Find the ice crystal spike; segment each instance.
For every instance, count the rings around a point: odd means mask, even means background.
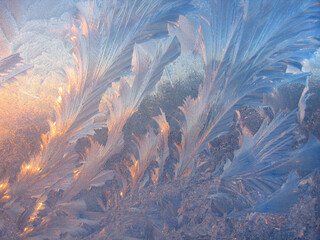
[[[275,213],[288,212],[291,207],[297,202],[298,196],[299,186],[306,184],[310,179],[313,174],[320,166],[319,156],[320,152],[320,146],[318,141],[312,136],[311,136],[307,144],[301,147],[293,153],[289,160],[284,163],[278,165],[278,167],[273,169],[274,174],[279,175],[287,175],[288,171],[292,171],[288,176],[287,181],[273,194],[266,199],[267,200],[261,201],[257,205],[255,210],[261,212],[270,212]],[[297,170],[294,172],[295,168]]]
[[[99,103],[103,94],[111,83],[130,71],[133,51],[136,43],[141,43],[156,37],[161,37],[167,34],[167,22],[176,20],[179,14],[190,8],[187,1],[176,1],[168,2],[161,0],[155,2],[143,1],[92,1],[78,4],[78,13],[74,24],[71,28],[71,40],[75,45],[72,53],[75,63],[75,68],[70,67],[66,68],[66,79],[68,83],[67,89],[61,90],[56,102],[55,122],[50,122],[50,131],[42,137],[43,145],[40,153],[31,159],[29,163],[22,166],[16,183],[11,186],[10,192],[13,197],[12,202],[23,194],[42,199],[52,189],[65,188],[66,183],[73,174],[75,163],[72,154],[74,142],[79,138],[95,133],[92,131],[105,125],[100,122],[93,122],[98,113]],[[173,49],[164,47],[164,56],[156,59],[157,63],[147,73],[152,75],[138,77],[148,78],[153,83],[144,87],[147,93],[161,76],[162,70],[165,64],[175,58],[178,47]],[[167,45],[172,47],[177,46],[176,38],[171,45]],[[118,144],[114,147],[120,148],[122,144]],[[159,53],[155,55],[162,54],[162,48]],[[145,93],[141,92],[139,97]]]
[[[213,199],[221,200],[221,196],[223,196],[224,201],[237,202],[234,207],[241,206],[246,208],[261,204],[268,204],[269,211],[280,212],[285,211],[285,209],[280,210],[276,203],[273,204],[273,210],[271,210],[273,199],[278,199],[279,204],[284,204],[286,193],[288,198],[298,195],[293,193],[299,178],[293,171],[298,170],[301,177],[305,177],[320,166],[318,158],[319,145],[317,141],[313,138],[305,145],[294,151],[295,138],[294,133],[298,127],[296,120],[296,110],[289,113],[281,112],[277,114],[269,125],[265,120],[257,133],[253,136],[246,133],[244,139],[242,148],[235,153],[235,157],[232,161],[228,161],[223,168],[223,172],[218,178],[216,189],[218,192],[210,197]],[[231,213],[232,206],[218,208],[222,205],[216,205],[218,212],[227,211],[226,213]],[[283,181],[288,176],[288,183]],[[269,197],[268,203],[263,202]],[[260,212],[264,207],[258,207]],[[296,202],[293,198],[291,202]],[[305,154],[306,158],[301,157]],[[220,202],[223,205],[228,204]]]
[[[238,239],[319,239],[318,209],[320,180],[320,153],[319,134],[320,118],[318,69],[320,40],[320,0],[59,0],[0,0],[0,239],[219,239],[223,238]]]
[[[319,27],[319,11],[317,1],[298,2],[276,1],[209,1],[209,14],[202,16],[199,31],[201,42],[199,47],[205,62],[205,80],[200,88],[197,99],[187,98],[182,109],[186,119],[182,124],[182,142],[179,150],[180,160],[176,166],[175,177],[183,176],[189,170],[194,169],[194,157],[205,149],[208,142],[228,131],[232,121],[234,110],[244,105],[261,103],[260,93],[267,93],[273,88],[290,82],[303,81],[308,74],[304,73],[298,74],[292,74],[286,73],[287,66],[297,64],[312,53],[320,45],[315,36]],[[291,14],[284,15],[282,11],[285,7]]]
[[[75,189],[83,189],[87,186],[86,183],[90,183],[91,179],[98,175],[106,161],[111,157],[121,151],[124,143],[122,130],[128,119],[137,111],[140,104],[144,97],[151,93],[162,74],[163,69],[165,65],[173,61],[180,53],[179,43],[176,38],[163,39],[158,42],[154,41],[142,44],[137,44],[134,51],[132,64],[134,69],[135,75],[132,80],[131,77],[122,77],[118,83],[113,83],[113,87],[108,90],[106,95],[103,97],[101,109],[106,115],[106,124],[108,127],[108,135],[111,136],[107,141],[105,147],[96,142],[92,142],[92,148],[87,153],[86,161],[79,170],[79,178],[70,187],[66,192],[66,195],[73,196],[79,192]],[[162,128],[165,128],[163,117],[160,121]],[[152,141],[158,141],[158,137],[154,137]],[[154,146],[150,143],[149,152]],[[141,147],[148,143],[145,141]]]
[[[15,54],[0,60],[0,87],[2,87],[4,83],[7,83],[11,81],[16,76],[25,72],[33,67],[32,65],[28,64],[24,64],[22,59],[19,54]]]
[[[131,194],[137,194],[141,188],[143,188],[146,183],[152,181],[154,184],[158,182],[163,172],[165,161],[169,154],[168,143],[168,138],[170,131],[170,127],[166,119],[165,115],[161,110],[161,115],[155,118],[155,119],[159,126],[159,131],[157,135],[154,133],[154,129],[149,129],[144,137],[140,139],[137,139],[138,159],[132,153],[131,157],[133,164],[129,168],[131,175],[132,180],[131,189]],[[151,168],[152,162],[157,162],[158,166]]]

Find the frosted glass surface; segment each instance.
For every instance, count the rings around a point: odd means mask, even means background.
[[[0,0],[0,239],[260,239],[320,239],[320,47],[320,2],[316,0],[62,0]]]

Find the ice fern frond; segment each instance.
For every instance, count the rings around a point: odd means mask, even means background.
[[[166,119],[166,117],[165,113],[161,111],[160,115],[156,117],[154,117],[154,119],[157,123],[159,127],[159,131],[161,131],[158,133],[159,143],[158,149],[156,160],[158,167],[154,170],[154,174],[152,176],[152,182],[157,183],[162,175],[164,170],[164,166],[167,158],[169,155],[169,149],[168,140],[170,132],[170,126]]]
[[[77,201],[71,201],[67,203],[57,204],[54,209],[50,209],[50,213],[44,210],[42,218],[38,225],[34,226],[30,225],[26,227],[24,232],[21,236],[25,238],[32,239],[50,238],[54,239],[58,236],[64,236],[70,239],[79,238],[83,238],[90,234],[90,229],[99,228],[99,220],[103,217],[102,213],[88,211],[86,203],[82,199]]]
[[[142,44],[137,44],[134,51],[132,63],[133,69],[135,75],[121,78],[119,83],[114,83],[102,100],[101,107],[101,111],[106,115],[108,128],[112,128],[115,124],[119,125],[120,118],[124,120],[124,124],[127,120],[138,108],[144,97],[151,93],[157,83],[161,78],[164,67],[178,57],[180,53],[180,46],[178,40],[175,38],[170,37],[168,38],[157,41],[152,40]]]
[[[309,174],[320,165],[317,155],[319,152],[319,143],[312,137],[307,144],[295,150],[294,147],[296,141],[294,133],[298,128],[297,119],[297,113],[295,110],[289,113],[283,112],[278,113],[269,125],[265,120],[254,137],[246,133],[242,148],[235,153],[235,158],[225,164],[223,174],[217,178],[216,185],[218,193],[211,197],[215,198],[223,194],[225,199],[240,199],[250,205],[263,201],[266,196],[275,193],[275,197],[289,184],[285,182],[288,176],[290,183],[292,177],[299,178],[296,174],[290,173],[298,169],[299,177],[304,177]]]
[[[133,154],[131,157],[133,164],[129,168],[131,175],[132,180],[131,185],[131,193],[136,194],[142,188],[143,188],[148,181],[152,181],[154,184],[157,183],[163,172],[164,164],[166,159],[169,155],[168,142],[168,137],[170,132],[170,128],[165,116],[164,112],[160,112],[162,114],[155,118],[159,126],[159,130],[158,134],[154,134],[154,129],[149,129],[146,135],[141,138],[137,138],[138,159]],[[151,164],[154,162],[158,163],[156,167],[152,167]]]
[[[245,104],[261,104],[260,93],[265,93],[282,84],[297,81],[304,81],[308,75],[307,73],[295,74],[286,73],[287,65],[302,67],[301,61],[308,56],[319,46],[318,38],[320,24],[319,20],[320,12],[318,2],[314,0],[306,1],[253,1],[245,0],[241,1],[230,0],[226,1],[210,1],[210,13],[202,18],[199,30],[202,41],[199,46],[204,59],[205,80],[199,90],[198,99],[187,99],[182,109],[186,119],[182,125],[182,141],[180,149],[180,161],[177,166],[175,176],[179,177],[194,168],[194,157],[207,147],[207,143],[227,131],[231,124],[234,110]],[[283,9],[287,9],[291,14],[283,15]]]
[[[154,133],[154,129],[149,129],[146,134],[146,135],[141,138],[136,137],[137,141],[138,157],[137,159],[134,155],[131,155],[131,159],[133,163],[133,165],[129,167],[130,172],[132,177],[131,190],[133,194],[137,193],[139,189],[143,187],[151,177],[147,174],[147,170],[150,166],[153,161],[155,161],[157,154],[155,150],[158,144],[158,136]]]
[[[265,174],[270,170],[280,165],[288,160],[291,156],[295,142],[294,133],[298,126],[296,123],[296,110],[289,113],[283,112],[278,113],[269,125],[265,119],[257,133],[253,136],[247,133],[245,133],[243,144],[240,150],[235,153],[235,157],[230,166],[225,168],[221,179],[238,179],[250,177],[254,177]]]
[[[91,148],[87,152],[85,161],[80,167],[75,169],[73,173],[73,180],[72,182],[65,191],[63,197],[63,202],[67,202],[77,195],[80,191],[88,188],[94,186],[102,185],[108,180],[112,180],[114,176],[114,171],[103,170],[103,165],[108,158],[120,152],[122,148],[124,142],[122,138],[115,136],[114,138],[110,137],[105,147],[96,142],[91,141]],[[114,132],[110,132],[111,134]]]
[[[273,174],[279,175],[283,174],[287,174],[292,171],[288,176],[287,182],[282,185],[276,192],[266,199],[266,201],[261,201],[255,208],[256,211],[261,212],[266,212],[279,213],[288,211],[298,199],[298,190],[301,185],[310,184],[310,181],[312,181],[312,177],[320,166],[319,153],[320,155],[320,146],[319,142],[315,137],[311,136],[307,144],[303,145],[293,153],[291,159],[284,164],[279,165],[275,172],[273,169]]]
[[[169,37],[158,41],[151,41],[141,44],[136,45],[133,56],[133,61],[132,63],[135,74],[134,78],[128,77],[122,77],[118,83],[113,83],[113,87],[108,90],[102,100],[101,111],[106,114],[106,124],[108,127],[108,139],[105,147],[95,142],[92,143],[92,148],[88,151],[86,161],[79,171],[79,179],[71,185],[69,189],[72,193],[66,191],[66,195],[73,196],[81,190],[90,186],[91,179],[96,177],[107,160],[115,154],[119,153],[122,149],[124,142],[122,129],[129,118],[137,111],[140,104],[144,97],[151,93],[156,84],[160,79],[164,68],[167,64],[173,61],[179,55],[180,51],[179,43],[176,38]],[[163,119],[159,120],[161,126],[165,124]]]
[[[228,160],[223,168],[223,173],[215,180],[216,193],[210,197],[216,201],[215,210],[222,213],[230,213],[233,209],[229,209],[225,206],[228,202],[237,202],[237,205],[243,208],[251,207],[266,196],[274,192],[279,189],[290,172],[289,168],[284,172],[278,171],[289,162],[292,156],[294,143],[295,143],[294,132],[298,127],[296,120],[296,110],[289,113],[283,112],[278,113],[272,121],[268,124],[266,119],[256,134],[252,136],[248,133],[244,133],[245,135],[241,149],[236,152],[233,161]],[[223,206],[222,208],[219,203]]]
[[[178,15],[190,7],[187,0],[167,2],[168,1],[160,0],[154,2],[144,1],[120,1],[109,0],[101,2],[92,2],[82,3],[78,5],[79,11],[79,27],[73,26],[74,36],[70,37],[76,45],[74,53],[74,57],[77,64],[77,80],[81,93],[81,108],[77,114],[77,118],[70,128],[73,129],[83,128],[80,132],[84,131],[83,127],[83,123],[93,117],[98,111],[99,103],[103,94],[113,81],[130,72],[131,68],[132,56],[135,44],[144,41],[167,34],[167,26],[168,22],[177,19]]]
[[[70,143],[93,132],[95,128],[101,127],[101,123],[93,124],[93,119],[98,112],[98,108],[101,97],[113,80],[118,78],[131,68],[132,55],[135,42],[146,40],[155,36],[163,35],[167,31],[165,27],[168,22],[177,18],[183,6],[188,1],[175,1],[168,3],[161,1],[152,4],[147,1],[127,1],[123,3],[116,1],[105,1],[102,6],[97,6],[98,2],[91,2],[84,5],[79,3],[79,26],[73,25],[72,29],[73,35],[71,39],[76,44],[73,53],[76,64],[76,69],[67,68],[66,72],[69,85],[67,90],[59,89],[60,94],[57,100],[56,115],[56,121],[50,124],[50,132],[43,137],[43,149],[34,161],[38,167],[46,176],[62,165]],[[166,63],[166,59],[159,59],[158,67]],[[161,73],[160,69],[153,69],[152,73],[157,74]],[[171,52],[166,55],[170,61]],[[173,50],[174,58],[177,51]],[[106,12],[106,7],[111,10]]]
[[[27,163],[22,166],[17,181],[10,186],[8,191],[11,197],[6,207],[14,206],[14,202],[22,195],[42,199],[52,189],[66,188],[72,178],[75,164],[72,156],[74,143],[80,138],[93,133],[94,128],[104,127],[104,123],[97,123],[93,122],[98,113],[99,105],[102,96],[111,83],[127,73],[131,68],[132,56],[135,44],[149,40],[156,37],[163,37],[167,32],[167,25],[169,21],[174,21],[182,13],[191,8],[188,0],[167,2],[163,0],[153,1],[117,1],[108,0],[104,1],[91,1],[87,3],[79,3],[77,19],[71,29],[72,35],[71,39],[75,45],[72,53],[76,65],[75,69],[66,68],[67,89],[59,89],[60,94],[56,101],[56,112],[54,122],[50,122],[50,131],[42,137],[42,144],[40,153],[34,157]],[[156,59],[156,63],[144,78],[153,81],[160,78],[164,65],[171,61],[177,56],[177,49],[159,49],[161,57]],[[145,86],[146,93],[150,91],[152,84]],[[27,213],[23,220],[22,227],[28,220]],[[173,47],[177,46],[177,40],[173,40],[174,44],[168,46]],[[121,146],[121,138],[118,139],[117,147]]]
[[[19,54],[14,54],[0,60],[0,88],[3,87],[4,82],[5,83],[9,83],[12,79],[13,81],[14,77],[25,72],[33,67],[32,65],[23,63],[23,59],[21,58]]]

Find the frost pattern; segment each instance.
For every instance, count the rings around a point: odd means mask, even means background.
[[[316,190],[319,168],[319,142],[314,136],[306,134],[310,120],[309,111],[314,85],[310,84],[308,61],[319,46],[320,4],[317,0],[298,1],[272,0],[212,0],[206,1],[172,0],[129,0],[63,1],[55,5],[51,0],[30,2],[13,0],[0,2],[0,58],[0,91],[18,91],[27,99],[44,102],[49,108],[47,132],[41,135],[38,151],[16,165],[21,169],[13,175],[5,174],[0,177],[0,236],[4,238],[43,239],[143,239],[188,238],[219,237],[215,229],[216,225],[225,226],[225,222],[239,218],[249,223],[256,214],[258,219],[283,219],[272,214],[293,214],[299,206],[298,198],[305,193],[315,201],[312,193]],[[194,76],[203,78],[196,95],[171,96],[182,101],[166,103],[168,99],[160,99],[167,86],[179,93],[176,88],[180,84],[194,87]],[[290,89],[293,83],[303,85],[297,100],[290,104],[284,103],[283,87]],[[225,140],[236,132],[232,139],[240,148],[232,147],[227,157],[219,154],[213,147],[213,140],[219,142],[222,149]],[[43,89],[40,95],[29,91],[34,88]],[[247,122],[257,120],[253,130]],[[10,230],[4,230],[10,222]],[[42,97],[47,92],[50,97]],[[224,236],[229,234],[225,228]]]

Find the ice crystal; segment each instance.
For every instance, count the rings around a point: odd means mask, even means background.
[[[316,0],[210,0],[206,1],[176,0],[132,0],[32,1],[2,0],[0,4],[0,190],[0,239],[260,239],[319,238],[319,172],[320,168],[319,119],[319,79],[318,69],[320,29],[320,2]]]

